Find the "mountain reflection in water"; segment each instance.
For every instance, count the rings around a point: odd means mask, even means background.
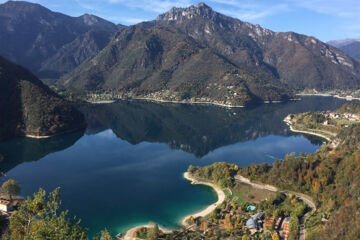
[[[283,120],[289,113],[295,113],[307,111],[332,110],[341,106],[344,101],[335,98],[315,97],[304,97],[302,101],[273,104],[265,104],[251,108],[227,108],[209,105],[185,104],[176,104],[168,103],[162,104],[140,101],[120,101],[114,104],[100,105],[89,105],[82,108],[86,116],[88,125],[87,134],[96,134],[109,128],[120,138],[132,144],[137,144],[143,142],[156,142],[168,144],[171,148],[184,150],[193,154],[199,158],[220,147],[239,142],[252,140],[269,135],[278,135],[282,136],[299,135],[291,132]],[[321,144],[322,140],[317,137],[305,135],[315,145]]]

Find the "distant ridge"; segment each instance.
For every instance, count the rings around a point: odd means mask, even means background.
[[[360,39],[355,39],[347,38],[349,39],[337,40],[332,40],[327,42],[328,44],[338,48],[340,48],[347,45],[351,44],[355,42],[360,42]]]
[[[9,1],[0,5],[0,55],[10,60],[27,68],[37,76],[43,78],[57,78],[66,73],[72,70],[85,60],[94,56],[105,46],[109,43],[112,34],[122,28],[121,24],[119,26],[93,15],[85,14],[79,17],[71,17],[57,12],[53,12],[39,4],[20,1]]]
[[[344,39],[346,40],[341,40],[329,41],[328,43],[338,48],[351,57],[360,61],[360,39]]]

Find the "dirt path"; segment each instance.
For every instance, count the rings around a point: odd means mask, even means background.
[[[292,194],[296,196],[304,202],[310,207],[311,211],[304,215],[300,220],[299,240],[305,240],[306,234],[305,223],[308,218],[316,211],[316,206],[311,197],[301,193],[290,191],[284,190],[280,190],[276,187],[271,185],[251,182],[249,179],[244,177],[240,175],[235,175],[235,180],[242,183],[248,184],[255,188],[262,189],[274,192],[281,192],[288,195],[288,194]]]

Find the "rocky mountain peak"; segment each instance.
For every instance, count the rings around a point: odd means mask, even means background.
[[[97,18],[96,16],[89,14],[85,14],[81,16],[81,17],[83,21],[86,25],[91,26],[99,22],[98,16]]]
[[[0,5],[0,14],[3,16],[14,18],[18,17],[19,15],[34,14],[42,14],[48,12],[48,10],[44,7],[39,4],[22,1],[8,1]]]
[[[199,8],[210,9],[211,11],[211,7],[210,7],[203,2],[199,2],[201,3],[198,3],[197,8]]]
[[[197,17],[207,18],[210,19],[214,17],[217,13],[216,12],[212,10],[213,9],[204,3],[202,2],[195,6],[193,5],[187,8],[177,8],[175,7],[171,9],[167,12],[158,16],[159,17],[155,20],[162,21],[182,21],[190,19]]]

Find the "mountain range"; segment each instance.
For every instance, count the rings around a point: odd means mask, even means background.
[[[22,136],[43,137],[53,135],[85,128],[85,123],[84,116],[69,102],[63,99],[55,93],[27,70],[0,57],[0,110],[1,114],[0,121],[0,140],[2,140],[16,136]]]
[[[57,80],[53,83],[60,89],[79,92],[102,93],[107,92],[118,98],[143,98],[156,100],[198,102],[210,102],[223,105],[245,105],[267,101],[281,101],[294,98],[296,92],[308,89],[325,90],[341,89],[345,90],[358,89],[360,85],[360,63],[338,49],[315,38],[291,32],[276,32],[218,13],[203,3],[185,8],[173,8],[152,21],[144,22],[128,27],[116,25],[98,17],[86,14],[79,17],[72,17],[53,12],[37,4],[15,1],[11,1],[0,5],[0,55],[26,67],[43,80],[49,78]]]
[[[315,38],[290,32],[278,33],[217,13],[204,3],[186,8],[174,8],[159,16],[156,20],[131,26],[116,34],[113,40],[95,57],[86,61],[73,71],[62,78],[60,82],[65,88],[92,91],[115,91],[119,96],[142,97],[160,100],[170,100],[211,101],[231,105],[244,105],[256,101],[278,101],[291,98],[294,92],[309,89],[325,90],[330,89],[357,89],[360,85],[360,67],[359,63],[334,47],[320,41]]]
[[[122,28],[122,25],[117,25],[95,16],[87,14],[77,17],[71,17],[60,13],[54,12],[38,4],[19,1],[9,1],[0,5],[0,55],[25,67],[40,78],[57,78],[64,74],[72,70],[85,60],[94,56],[109,43],[112,34]]]
[[[342,40],[337,40],[329,41],[328,44],[338,48],[348,55],[354,58],[355,59],[360,60],[360,39],[346,39]]]

